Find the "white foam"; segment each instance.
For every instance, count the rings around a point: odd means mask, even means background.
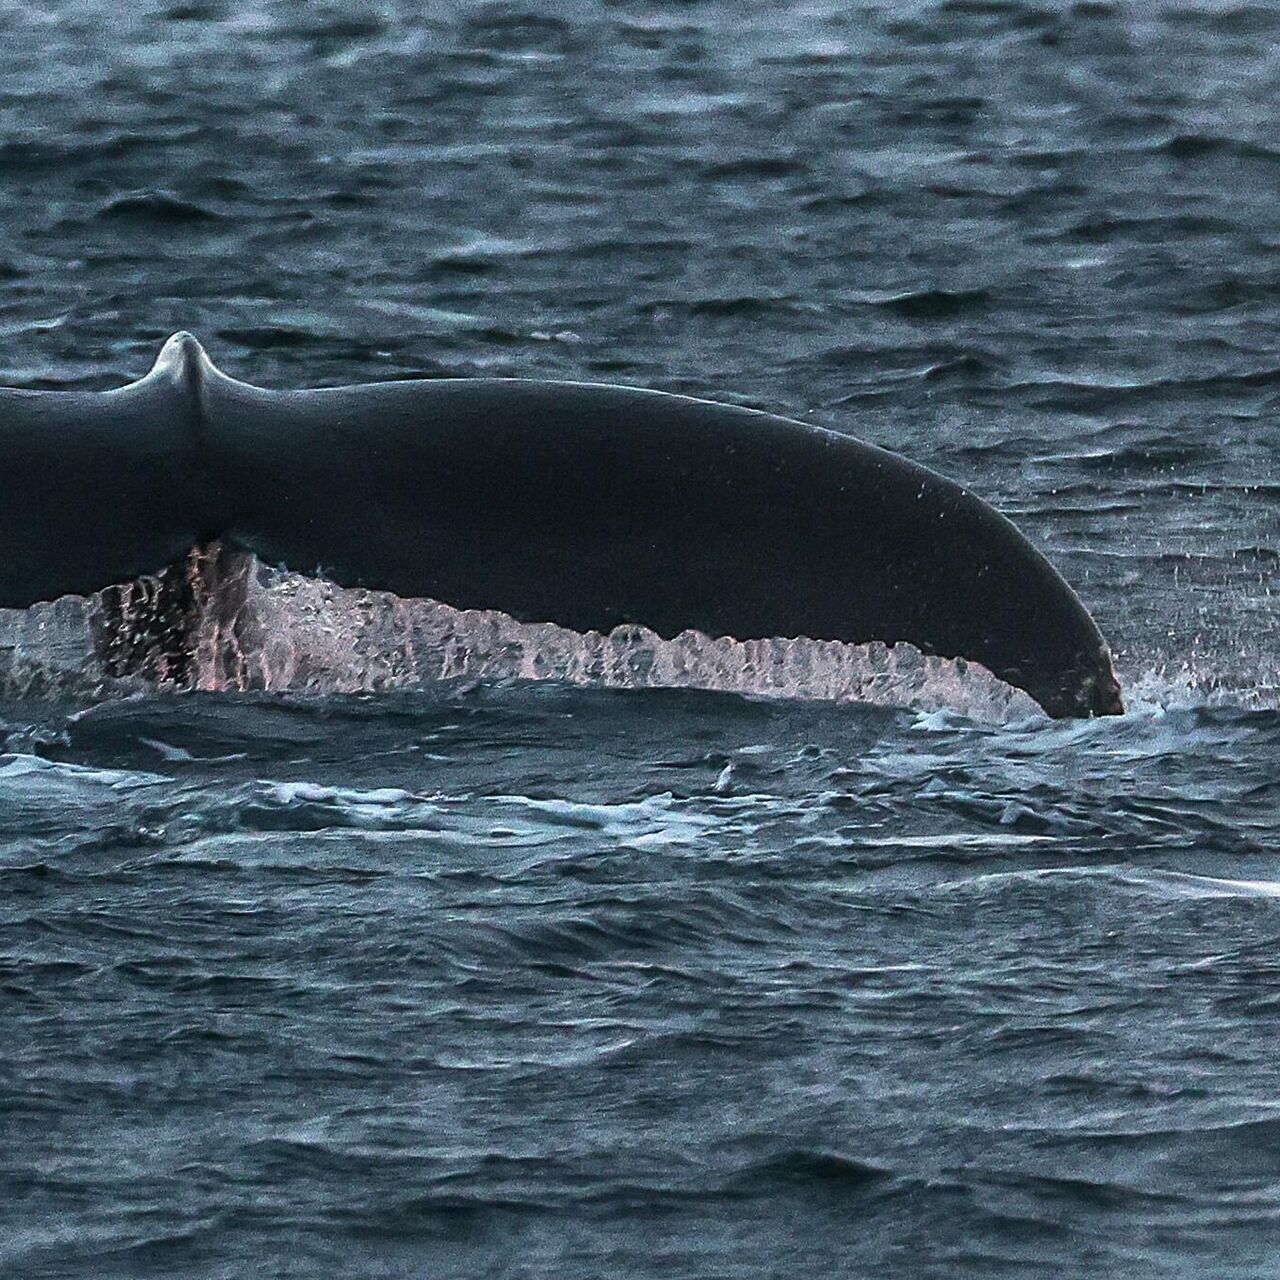
[[[41,757],[17,753],[0,753],[0,790],[14,785],[25,786],[28,780],[37,779],[43,782],[69,783],[78,786],[86,784],[103,786],[115,789],[148,786],[169,781],[166,776],[146,772],[103,769],[50,760]]]

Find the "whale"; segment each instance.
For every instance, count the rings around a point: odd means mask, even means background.
[[[524,623],[550,622],[585,633],[637,623],[668,639],[688,630],[741,640],[770,637],[913,645],[924,653],[976,662],[1029,695],[1053,718],[1119,714],[1124,705],[1106,640],[1075,591],[1012,522],[963,486],[903,456],[826,428],[754,409],[634,387],[518,379],[418,379],[301,390],[268,390],[221,373],[194,336],[171,336],[145,377],[106,392],[0,389],[0,449],[7,500],[0,509],[0,607],[21,608],[69,594],[89,594],[181,564],[197,547],[228,546],[299,573],[467,609],[497,609]]]

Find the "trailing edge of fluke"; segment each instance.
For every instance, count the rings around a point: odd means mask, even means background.
[[[363,586],[587,631],[639,622],[667,638],[687,629],[742,639],[772,636],[912,644],[928,653],[977,661],[1060,717],[1119,713],[1120,692],[1104,637],[1071,588],[1009,521],[959,485],[894,454],[821,428],[761,412],[647,390],[590,384],[485,379],[406,381],[301,391],[268,391],[222,375],[192,336],[179,332],[167,342],[149,374],[104,394],[0,389],[0,455],[8,498],[0,515],[0,606],[21,607],[69,593],[84,594],[158,570],[214,538],[240,545],[265,561]]]

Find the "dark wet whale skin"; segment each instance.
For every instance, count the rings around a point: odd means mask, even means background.
[[[223,376],[190,334],[172,337],[147,377],[107,394],[3,391],[0,427],[15,497],[2,536],[10,553],[0,572],[0,606],[19,607],[70,592],[83,593],[162,567],[202,541],[225,537],[273,563],[407,596],[429,596],[461,608],[498,608],[525,622],[554,622],[586,632],[639,622],[668,637],[687,629],[742,639],[778,635],[849,641],[908,641],[927,652],[979,661],[1058,717],[1117,713],[1123,709],[1107,646],[1076,594],[1009,521],[960,486],[894,454],[794,419],[665,393],[593,384],[473,379],[395,382],[304,391],[269,391]]]

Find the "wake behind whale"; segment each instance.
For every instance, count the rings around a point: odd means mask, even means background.
[[[1058,716],[1118,713],[1122,704],[1106,643],[1074,592],[1010,522],[958,485],[901,457],[820,428],[752,410],[632,388],[509,380],[416,381],[304,391],[267,391],[222,375],[190,334],[176,334],[145,378],[106,394],[0,391],[0,435],[9,463],[11,501],[0,533],[11,553],[0,567],[0,606],[12,609],[107,588],[90,630],[107,669],[190,685],[216,667],[220,645],[240,645],[245,631],[236,582],[249,583],[248,556],[338,583],[467,612],[498,611],[516,622],[605,637],[637,626],[662,643],[688,636],[723,646],[798,637],[813,645],[910,647],[924,659],[959,659],[981,665]],[[688,662],[665,652],[653,682],[689,677]],[[271,646],[272,634],[259,626],[257,644]]]

